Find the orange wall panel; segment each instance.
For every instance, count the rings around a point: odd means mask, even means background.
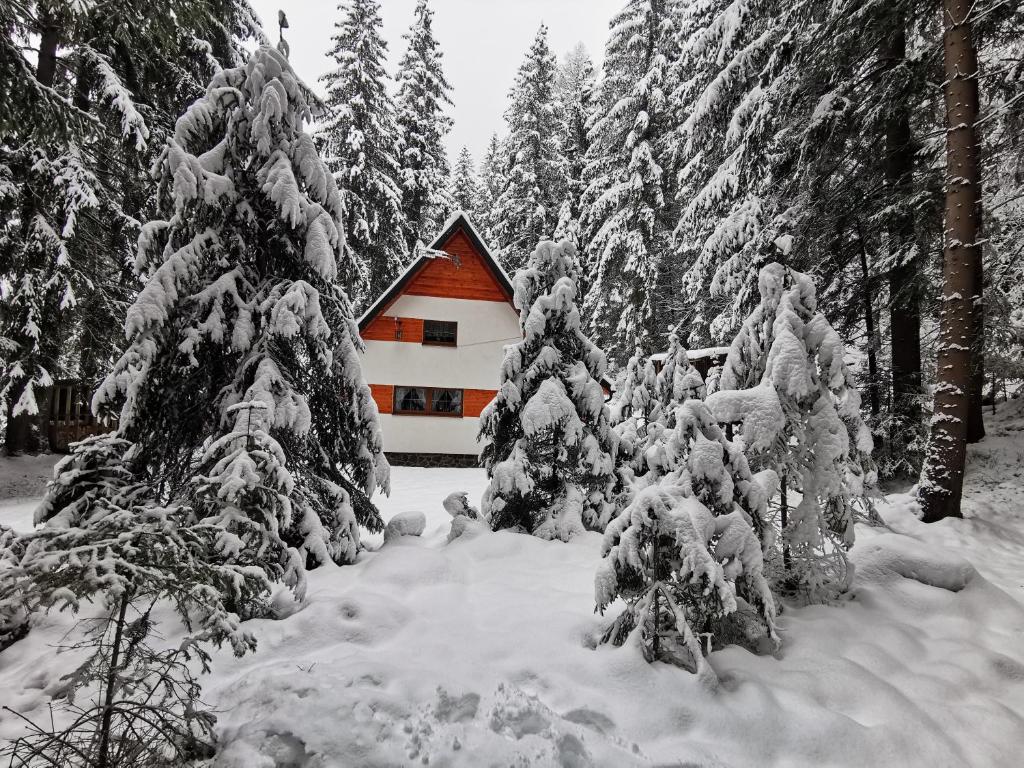
[[[461,228],[455,232],[439,249],[451,254],[460,262],[458,266],[452,260],[440,257],[430,260],[412,279],[402,292],[411,295],[415,295],[489,301],[509,301],[509,298]]]
[[[484,390],[468,389],[464,390],[463,413],[463,417],[479,417],[482,411],[493,399],[498,392],[495,390]]]
[[[369,384],[371,393],[380,413],[385,414],[393,414],[394,390],[393,385],[387,385]]]
[[[418,343],[423,343],[423,319],[417,318],[397,318],[392,316],[380,315],[371,321],[361,334],[364,341],[374,340],[379,341],[396,341]],[[396,329],[400,326],[401,332],[401,338],[396,338]]]

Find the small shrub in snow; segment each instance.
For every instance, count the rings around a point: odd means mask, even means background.
[[[34,726],[29,736],[12,747],[14,757],[29,755],[40,761],[14,764],[67,766],[126,765],[129,754],[145,765],[181,764],[209,746],[214,718],[196,708],[199,690],[188,664],[197,661],[205,672],[209,656],[203,645],[229,643],[238,656],[255,647],[255,639],[241,628],[236,606],[258,611],[265,601],[270,585],[255,550],[244,550],[231,558],[217,557],[225,531],[222,522],[200,517],[195,509],[183,504],[160,504],[158,487],[146,479],[139,453],[129,442],[112,434],[86,439],[55,470],[55,477],[35,518],[41,527],[18,538],[17,546],[7,548],[6,566],[0,573],[0,625],[14,617],[55,608],[76,612],[83,603],[102,604],[106,613],[80,646],[93,649],[86,660],[66,681],[69,727]],[[157,603],[170,605],[185,626],[188,637],[173,650],[154,650],[148,644],[153,625],[150,613]],[[91,704],[78,706],[73,695],[83,691],[96,697]]]
[[[443,505],[445,509],[453,518],[447,539],[449,543],[467,532],[467,531],[484,527],[484,523],[480,519],[479,511],[468,503],[468,494],[464,491],[450,493],[444,500]]]
[[[26,719],[28,733],[10,742],[0,753],[0,757],[10,757],[10,765],[38,768],[172,768],[214,755],[216,715],[200,706],[200,687],[191,669],[195,665],[208,672],[210,655],[202,646],[187,641],[179,647],[157,650],[149,644],[156,627],[151,615],[154,602],[126,595],[101,617],[92,621],[84,639],[65,649],[88,653],[84,662],[61,680],[61,700],[43,725]],[[67,721],[67,726],[55,725]]]
[[[585,528],[602,530],[614,510],[614,437],[599,380],[607,368],[604,354],[583,334],[577,302],[579,271],[575,248],[567,240],[559,244],[545,240],[536,247],[526,267],[514,276],[515,304],[519,310],[523,341],[507,347],[500,375],[500,390],[481,416],[481,437],[487,440],[482,456],[490,482],[483,499],[483,511],[494,529],[520,527],[541,537],[566,539]]]
[[[762,269],[759,276],[760,304],[748,317],[731,347],[715,392],[706,401],[719,422],[740,423],[743,443],[753,465],[776,470],[782,481],[783,586],[811,601],[827,600],[849,585],[845,549],[852,545],[854,508],[876,482],[870,455],[873,440],[860,415],[860,398],[845,364],[842,340],[817,308],[814,284],[809,277],[773,262]],[[795,507],[786,506],[786,490],[795,490],[801,498]]]
[[[764,573],[761,538],[769,493],[762,478],[753,477],[741,449],[726,439],[707,407],[694,399],[677,408],[676,426],[663,435],[659,460],[662,471],[640,483],[631,503],[606,529],[603,550],[604,560],[595,579],[596,603],[601,613],[620,596],[628,605],[602,638],[619,646],[631,638],[649,660],[674,658],[695,671],[704,668],[700,635],[715,635],[719,622],[737,610],[739,599],[749,604],[758,615],[769,638],[774,641],[774,601]]]
[[[450,493],[444,500],[443,503],[444,508],[453,518],[463,516],[476,520],[479,516],[478,510],[469,504],[467,492],[463,491]]]

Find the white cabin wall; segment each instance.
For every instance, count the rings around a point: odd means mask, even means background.
[[[365,379],[370,384],[445,387],[468,389],[497,390],[505,346],[521,339],[517,313],[508,303],[410,295],[402,295],[386,311],[387,316],[458,322],[458,347],[427,345],[410,342],[368,340],[362,362]],[[479,426],[479,417],[462,418],[381,414],[385,452],[477,454],[481,446],[475,441]]]
[[[506,345],[521,339],[517,316],[511,306],[502,302],[477,301],[417,296],[402,296],[387,311],[388,316],[454,321],[458,323],[458,347],[447,347],[407,342],[367,341],[363,362],[364,375],[369,383],[379,384],[455,387],[469,389],[497,389],[499,385],[499,372]]]
[[[380,414],[380,418],[385,452],[448,454],[479,454],[484,445],[476,440],[479,429],[479,417],[458,418],[450,417]]]

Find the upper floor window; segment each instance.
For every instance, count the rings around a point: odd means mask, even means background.
[[[424,320],[423,327],[423,343],[427,344],[457,346],[457,323],[452,321]]]

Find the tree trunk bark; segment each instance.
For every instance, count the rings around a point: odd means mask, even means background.
[[[919,264],[920,256],[905,253],[914,246],[914,221],[911,211],[895,206],[888,225],[890,255],[899,258],[889,273],[892,398],[893,427],[888,436],[892,454],[906,456],[908,439],[921,418],[920,399],[922,380],[921,372]],[[913,153],[909,108],[901,102],[892,112],[886,124],[886,176],[892,202],[907,201],[912,194]],[[890,67],[902,66],[906,57],[906,34],[901,16],[883,53],[890,62]]]
[[[57,51],[59,43],[60,27],[50,12],[46,11],[40,15],[40,27],[39,32],[40,36],[39,51],[36,74],[36,78],[39,83],[47,87],[52,88],[55,81],[57,62]]]
[[[983,297],[984,289],[983,282],[984,278],[982,260],[980,255],[974,266],[976,290],[975,299],[972,303],[972,337],[971,342],[972,368],[967,435],[967,443],[977,443],[985,437],[983,410],[983,392],[985,385],[984,346],[984,306]],[[982,239],[982,221],[979,216],[977,241]],[[980,136],[976,136],[976,140],[980,143]]]
[[[981,273],[981,172],[976,125],[979,107],[977,62],[970,17],[973,6],[969,0],[944,0],[943,8],[945,81],[943,87],[946,112],[946,174],[943,288],[934,408],[929,445],[919,493],[924,522],[932,522],[948,517],[960,517],[973,370],[972,361],[972,342],[976,326],[974,309],[981,287],[978,281]]]

